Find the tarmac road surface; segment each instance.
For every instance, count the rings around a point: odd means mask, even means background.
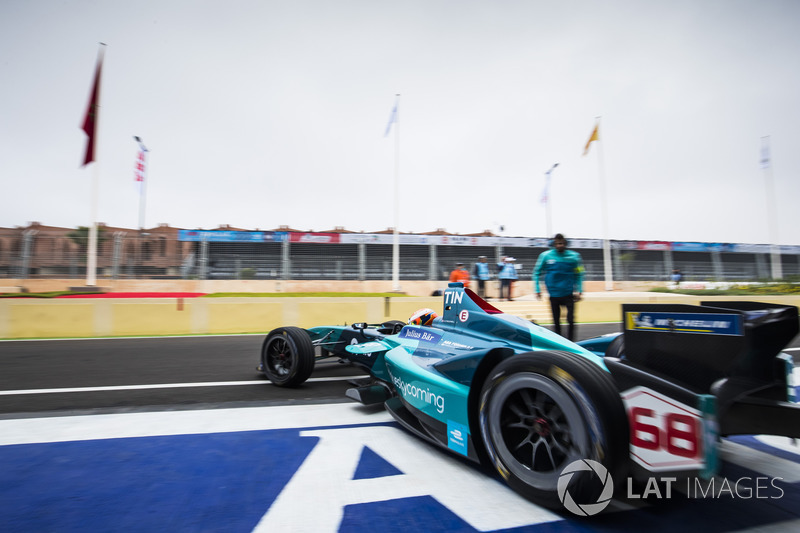
[[[364,373],[356,367],[333,360],[319,361],[311,380],[297,389],[274,387],[256,368],[265,335],[217,336],[0,341],[0,416],[82,411],[109,412],[114,410],[177,409],[256,405],[281,405],[346,401],[345,390],[350,387],[347,379],[363,377]],[[591,324],[579,326],[580,336],[587,337],[618,331],[618,324]]]

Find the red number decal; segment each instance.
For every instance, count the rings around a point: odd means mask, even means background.
[[[631,430],[631,443],[633,446],[651,450],[657,450],[660,446],[660,436],[659,427],[641,422],[640,417],[653,418],[654,412],[650,409],[639,407],[633,407],[630,412]]]
[[[689,458],[694,458],[700,456],[699,424],[696,418],[685,414],[675,413],[669,413],[664,416],[664,426],[663,430],[656,425],[646,423],[645,418],[657,423],[656,415],[652,409],[640,407],[635,407],[630,410],[631,438],[631,445],[642,449],[653,450],[665,449],[669,454]]]
[[[698,456],[700,449],[698,435],[697,419],[684,414],[674,413],[670,413],[665,417],[666,429],[666,449],[671,454],[683,457],[693,458]],[[684,430],[683,425],[689,428]],[[686,445],[678,446],[679,443]]]

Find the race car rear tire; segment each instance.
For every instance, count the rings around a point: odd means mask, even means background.
[[[298,386],[307,380],[313,371],[315,360],[314,346],[308,333],[304,329],[296,327],[283,327],[270,331],[262,346],[262,364],[263,372],[273,384],[285,387],[294,387]]]
[[[492,466],[512,489],[535,503],[557,510],[567,509],[577,514],[590,515],[600,511],[609,503],[615,487],[621,487],[627,468],[629,457],[628,423],[625,408],[610,374],[591,361],[573,353],[541,351],[515,355],[498,364],[490,373],[481,390],[478,418],[481,437]]]

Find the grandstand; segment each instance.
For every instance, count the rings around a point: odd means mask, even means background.
[[[212,279],[313,280],[386,280],[392,277],[393,236],[391,229],[370,233],[348,231],[342,228],[319,232],[295,230],[284,226],[271,230],[252,230],[222,226],[213,230],[173,228],[165,224],[144,231],[101,225],[98,249],[98,274],[113,279]],[[673,269],[681,269],[685,280],[752,281],[770,279],[770,245],[762,244],[611,240],[613,275],[615,281],[667,281]],[[471,235],[450,234],[441,229],[427,233],[399,235],[400,280],[445,280],[456,263],[472,264],[483,254],[492,262],[510,256],[516,257],[520,279],[530,279],[536,259],[549,245],[546,238],[497,236],[488,231]],[[35,222],[24,227],[0,228],[0,277],[21,279],[48,278],[82,278],[86,272],[86,235],[80,230],[47,226]],[[583,254],[587,281],[604,279],[602,240],[570,238],[570,247]],[[784,277],[800,276],[800,246],[780,246],[782,272]]]

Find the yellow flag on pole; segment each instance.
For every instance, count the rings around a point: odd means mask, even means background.
[[[596,124],[589,139],[588,140],[585,146],[583,154],[585,156],[588,152],[590,148],[591,143],[594,141],[598,141],[599,139],[599,134],[598,132],[599,124]]]

